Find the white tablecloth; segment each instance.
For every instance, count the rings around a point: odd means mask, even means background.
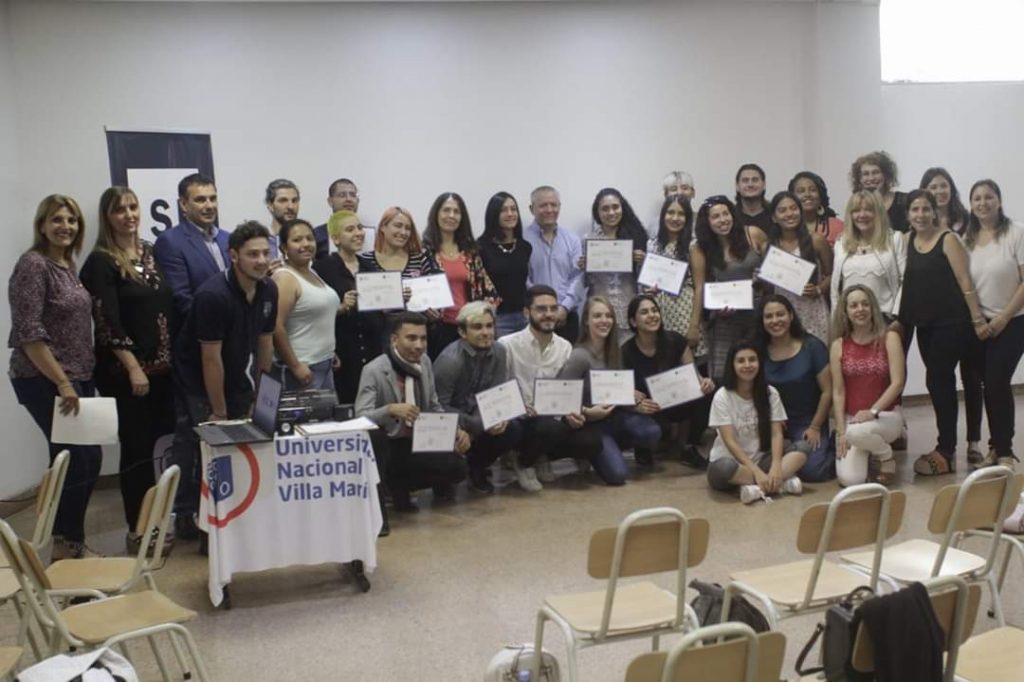
[[[379,477],[369,435],[365,432],[348,432],[311,437],[279,437],[273,442],[212,447],[202,444],[203,481],[200,508],[200,527],[209,532],[209,592],[213,605],[221,604],[224,589],[235,572],[257,571],[299,564],[307,565],[362,560],[368,572],[376,567],[375,541],[382,524],[377,488]]]

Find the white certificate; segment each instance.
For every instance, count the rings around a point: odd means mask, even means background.
[[[690,363],[661,373],[649,376],[646,381],[652,399],[663,409],[695,400],[704,397],[700,384],[700,378],[697,373],[694,364]]]
[[[647,253],[637,279],[638,284],[650,287],[656,287],[660,290],[673,295],[679,295],[688,267],[687,262],[650,253]]]
[[[634,370],[591,370],[589,373],[590,381],[591,404],[596,405],[636,405],[634,379]]]
[[[526,408],[517,381],[513,379],[476,394],[477,404],[485,431],[500,423],[526,414]]]
[[[50,441],[59,444],[96,445],[119,443],[116,399],[109,397],[81,397],[78,402],[79,408],[77,416],[73,414],[63,415],[59,412],[61,397],[57,396],[54,399],[54,409]]]
[[[411,299],[405,304],[406,310],[420,312],[430,309],[441,310],[454,305],[450,287],[446,275],[444,273],[413,278],[402,279],[402,286],[412,290]]]
[[[704,308],[711,310],[729,308],[735,310],[748,310],[753,309],[753,303],[752,280],[741,280],[739,281],[706,283],[704,289]]]
[[[572,413],[580,414],[582,409],[582,400],[584,385],[584,380],[542,379],[536,379],[534,390],[534,409],[539,416],[561,416]]]
[[[451,452],[454,448],[458,424],[458,413],[420,413],[413,425],[412,452]]]
[[[585,243],[586,247],[586,271],[593,273],[604,273],[631,272],[633,265],[633,244],[631,240],[586,239]]]
[[[355,278],[356,290],[358,294],[358,310],[362,312],[377,310],[386,310],[401,309],[405,306],[403,294],[401,272],[375,272],[373,273],[356,273]]]
[[[802,295],[804,287],[809,281],[815,269],[815,264],[800,257],[786,252],[772,245],[768,251],[759,271],[758,278],[798,295]]]

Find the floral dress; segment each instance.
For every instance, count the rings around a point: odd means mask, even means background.
[[[673,295],[660,290],[655,296],[661,312],[663,326],[667,330],[676,332],[686,338],[692,316],[696,313],[699,317],[702,311],[694,311],[694,302],[695,296],[694,283],[691,270],[687,270],[679,295]],[[677,242],[673,241],[662,247],[656,238],[651,238],[648,243],[648,252],[661,256],[680,260],[677,255]],[[707,353],[702,325],[698,325],[699,335],[698,343],[694,351],[695,358],[699,360],[704,357]]]

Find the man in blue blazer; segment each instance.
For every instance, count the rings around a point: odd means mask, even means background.
[[[225,270],[230,263],[228,252],[228,234],[217,227],[217,192],[213,179],[198,173],[184,177],[178,184],[179,204],[185,220],[163,233],[157,239],[154,248],[154,255],[170,286],[174,303],[180,319],[184,319],[191,306],[194,294],[199,287],[212,276]]]

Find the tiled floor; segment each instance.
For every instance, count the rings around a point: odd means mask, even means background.
[[[488,659],[505,644],[532,640],[536,610],[545,595],[598,587],[585,573],[585,554],[591,530],[616,523],[629,512],[644,507],[670,505],[711,520],[711,543],[706,562],[691,571],[696,578],[724,582],[732,570],[788,561],[795,557],[795,530],[802,511],[811,504],[828,500],[838,490],[834,483],[807,485],[805,496],[745,507],[731,496],[708,492],[703,476],[674,462],[661,462],[656,473],[638,476],[621,488],[607,489],[589,475],[570,474],[534,496],[508,488],[491,497],[468,496],[461,490],[459,502],[431,509],[429,492],[421,494],[421,513],[395,518],[393,534],[378,543],[380,566],[372,576],[373,590],[363,595],[332,564],[236,576],[232,588],[234,609],[213,610],[206,594],[206,564],[193,543],[180,543],[157,580],[164,593],[201,614],[191,626],[214,680],[481,681]],[[925,526],[934,490],[966,476],[962,448],[958,475],[914,482],[911,459],[933,445],[934,427],[929,406],[910,408],[910,455],[898,455],[901,488],[908,494],[908,512],[898,539],[927,535]],[[120,497],[114,489],[96,494],[87,519],[91,542],[99,551],[124,552]],[[598,682],[621,680],[630,659],[647,648],[643,641],[586,649],[580,656],[581,681]],[[795,656],[813,629],[816,616],[785,621],[781,628],[788,638],[785,674],[792,676]],[[1005,606],[1008,622],[1024,626],[1021,565],[1015,561],[1007,580]],[[148,650],[137,646],[135,658],[146,680],[160,679]],[[11,606],[0,609],[0,644],[12,641],[15,626]],[[546,647],[565,661],[561,636],[549,626]],[[13,518],[18,531],[30,529],[32,518],[25,511]],[[988,630],[993,623],[981,613],[976,629]],[[670,586],[667,575],[658,582]]]

